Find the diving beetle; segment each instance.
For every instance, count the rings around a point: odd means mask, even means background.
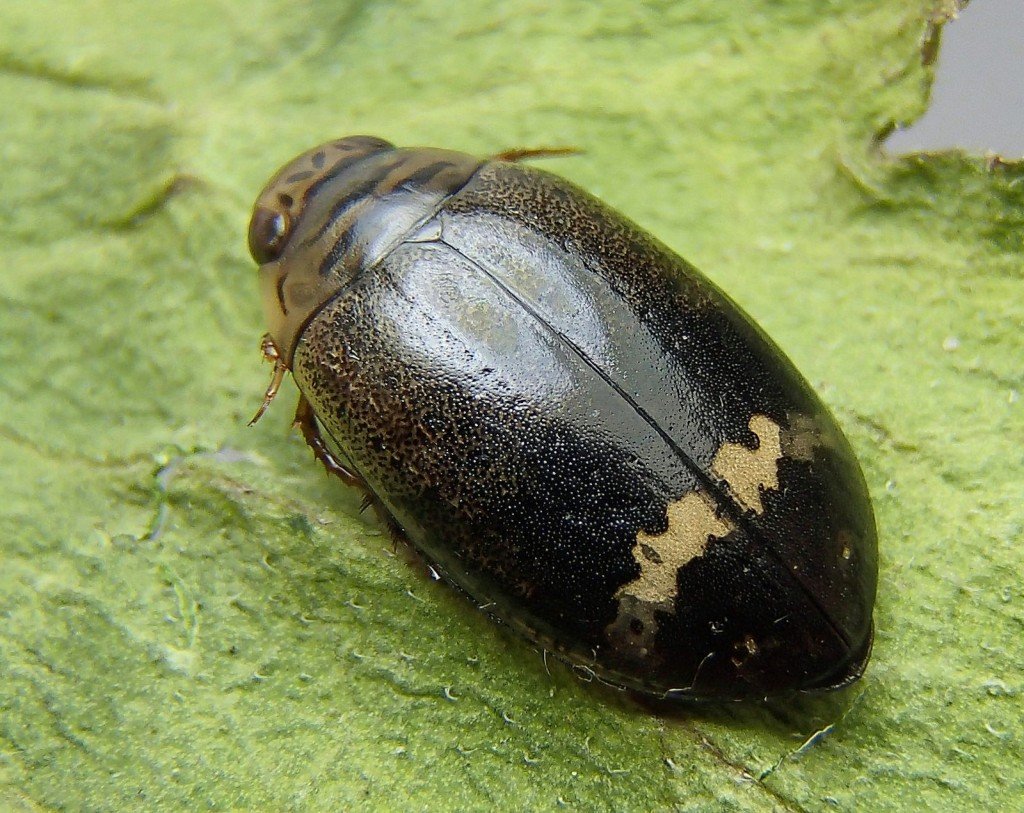
[[[353,136],[323,144],[295,158],[275,175],[257,199],[248,232],[269,327],[262,346],[276,368],[259,417],[289,370],[301,394],[295,420],[319,459],[345,482],[358,487],[441,576],[528,640],[608,683],[666,699],[740,699],[843,687],[860,677],[870,654],[877,575],[876,529],[865,481],[848,442],[826,408],[784,354],[736,304],[684,259],[595,197],[553,174],[519,163],[529,149],[485,159],[443,149],[402,149],[375,137]]]

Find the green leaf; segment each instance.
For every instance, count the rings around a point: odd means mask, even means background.
[[[0,610],[0,806],[15,809],[519,809],[648,810],[1012,809],[1024,796],[1024,587],[1024,403],[1024,245],[1024,168],[957,154],[892,159],[875,147],[875,133],[923,112],[930,75],[919,54],[932,6],[922,0],[642,3],[163,2],[8,2],[0,26],[0,244],[5,267],[0,332]],[[275,167],[318,141],[355,132],[488,154],[512,147],[572,145],[584,153],[544,163],[615,204],[705,270],[765,326],[832,405],[861,458],[877,510],[882,555],[875,655],[865,679],[846,693],[785,704],[686,707],[660,715],[549,661],[499,628],[406,557],[339,483],[327,479],[289,427],[288,390],[257,429],[245,428],[267,381],[256,347],[264,326],[243,235],[252,198]]]

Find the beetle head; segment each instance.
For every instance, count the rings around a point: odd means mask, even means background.
[[[296,336],[310,316],[337,290],[337,282],[316,273],[319,267],[309,250],[303,251],[302,241],[296,238],[309,203],[316,198],[320,189],[332,179],[344,174],[369,156],[394,150],[394,146],[384,140],[368,136],[353,136],[323,144],[304,153],[281,168],[271,179],[256,200],[248,231],[248,244],[251,255],[259,265],[264,307],[271,339],[286,367],[290,364]]]
[[[380,262],[417,227],[436,214],[446,198],[465,185],[482,162],[473,156],[444,150],[417,148],[400,150],[380,139],[357,135],[325,144],[300,156],[277,173],[257,199],[249,230],[249,248],[260,267],[261,286],[270,335],[284,366],[290,367],[301,332],[327,302],[352,282],[360,272]]]

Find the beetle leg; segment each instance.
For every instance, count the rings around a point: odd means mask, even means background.
[[[294,419],[293,425],[299,428],[306,442],[312,450],[315,456],[324,466],[328,473],[338,476],[346,485],[359,487],[365,491],[369,499],[373,499],[365,483],[361,477],[348,469],[333,455],[324,442],[316,422],[314,412],[309,402],[304,396],[300,395]]]
[[[358,487],[364,491],[364,497],[360,507],[360,512],[372,507],[391,537],[394,552],[397,552],[400,545],[406,545],[408,541],[402,528],[384,507],[372,492],[361,477],[344,466],[331,452],[324,442],[315,418],[315,414],[310,403],[304,396],[300,395],[295,414],[293,425],[299,428],[305,440],[313,451],[315,456],[324,466],[328,473],[338,476],[346,485]]]
[[[370,503],[373,506],[379,521],[383,524],[389,535],[392,543],[392,552],[397,554],[400,548],[409,545],[408,539],[405,533],[399,524],[381,504],[375,497],[369,497]],[[428,570],[430,566],[420,555],[418,561],[427,564]]]
[[[515,162],[529,159],[555,157],[579,154],[583,151],[575,147],[543,147],[541,148],[526,148],[510,149],[491,156],[492,160]]]
[[[281,357],[277,347],[270,335],[266,333],[261,340],[261,350],[264,360],[272,362],[274,366],[271,380],[265,392],[263,401],[256,413],[247,425],[251,426],[258,422],[276,396],[288,367]]]
[[[407,545],[408,541],[404,532],[398,523],[382,505],[360,476],[347,468],[334,456],[324,442],[315,418],[315,414],[310,403],[304,396],[300,395],[296,410],[293,426],[298,427],[307,443],[313,451],[315,456],[324,466],[328,473],[338,476],[346,485],[358,487],[364,491],[364,497],[360,507],[360,512],[372,507],[389,534],[393,545],[393,551],[397,552],[400,545]]]

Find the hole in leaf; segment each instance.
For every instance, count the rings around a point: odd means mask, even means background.
[[[943,26],[929,109],[918,121],[904,129],[895,130],[884,144],[894,154],[959,148],[974,152],[993,152],[1009,159],[1024,157],[1024,3],[1019,0],[973,0],[957,17]],[[926,51],[936,45],[934,41],[926,45]]]

